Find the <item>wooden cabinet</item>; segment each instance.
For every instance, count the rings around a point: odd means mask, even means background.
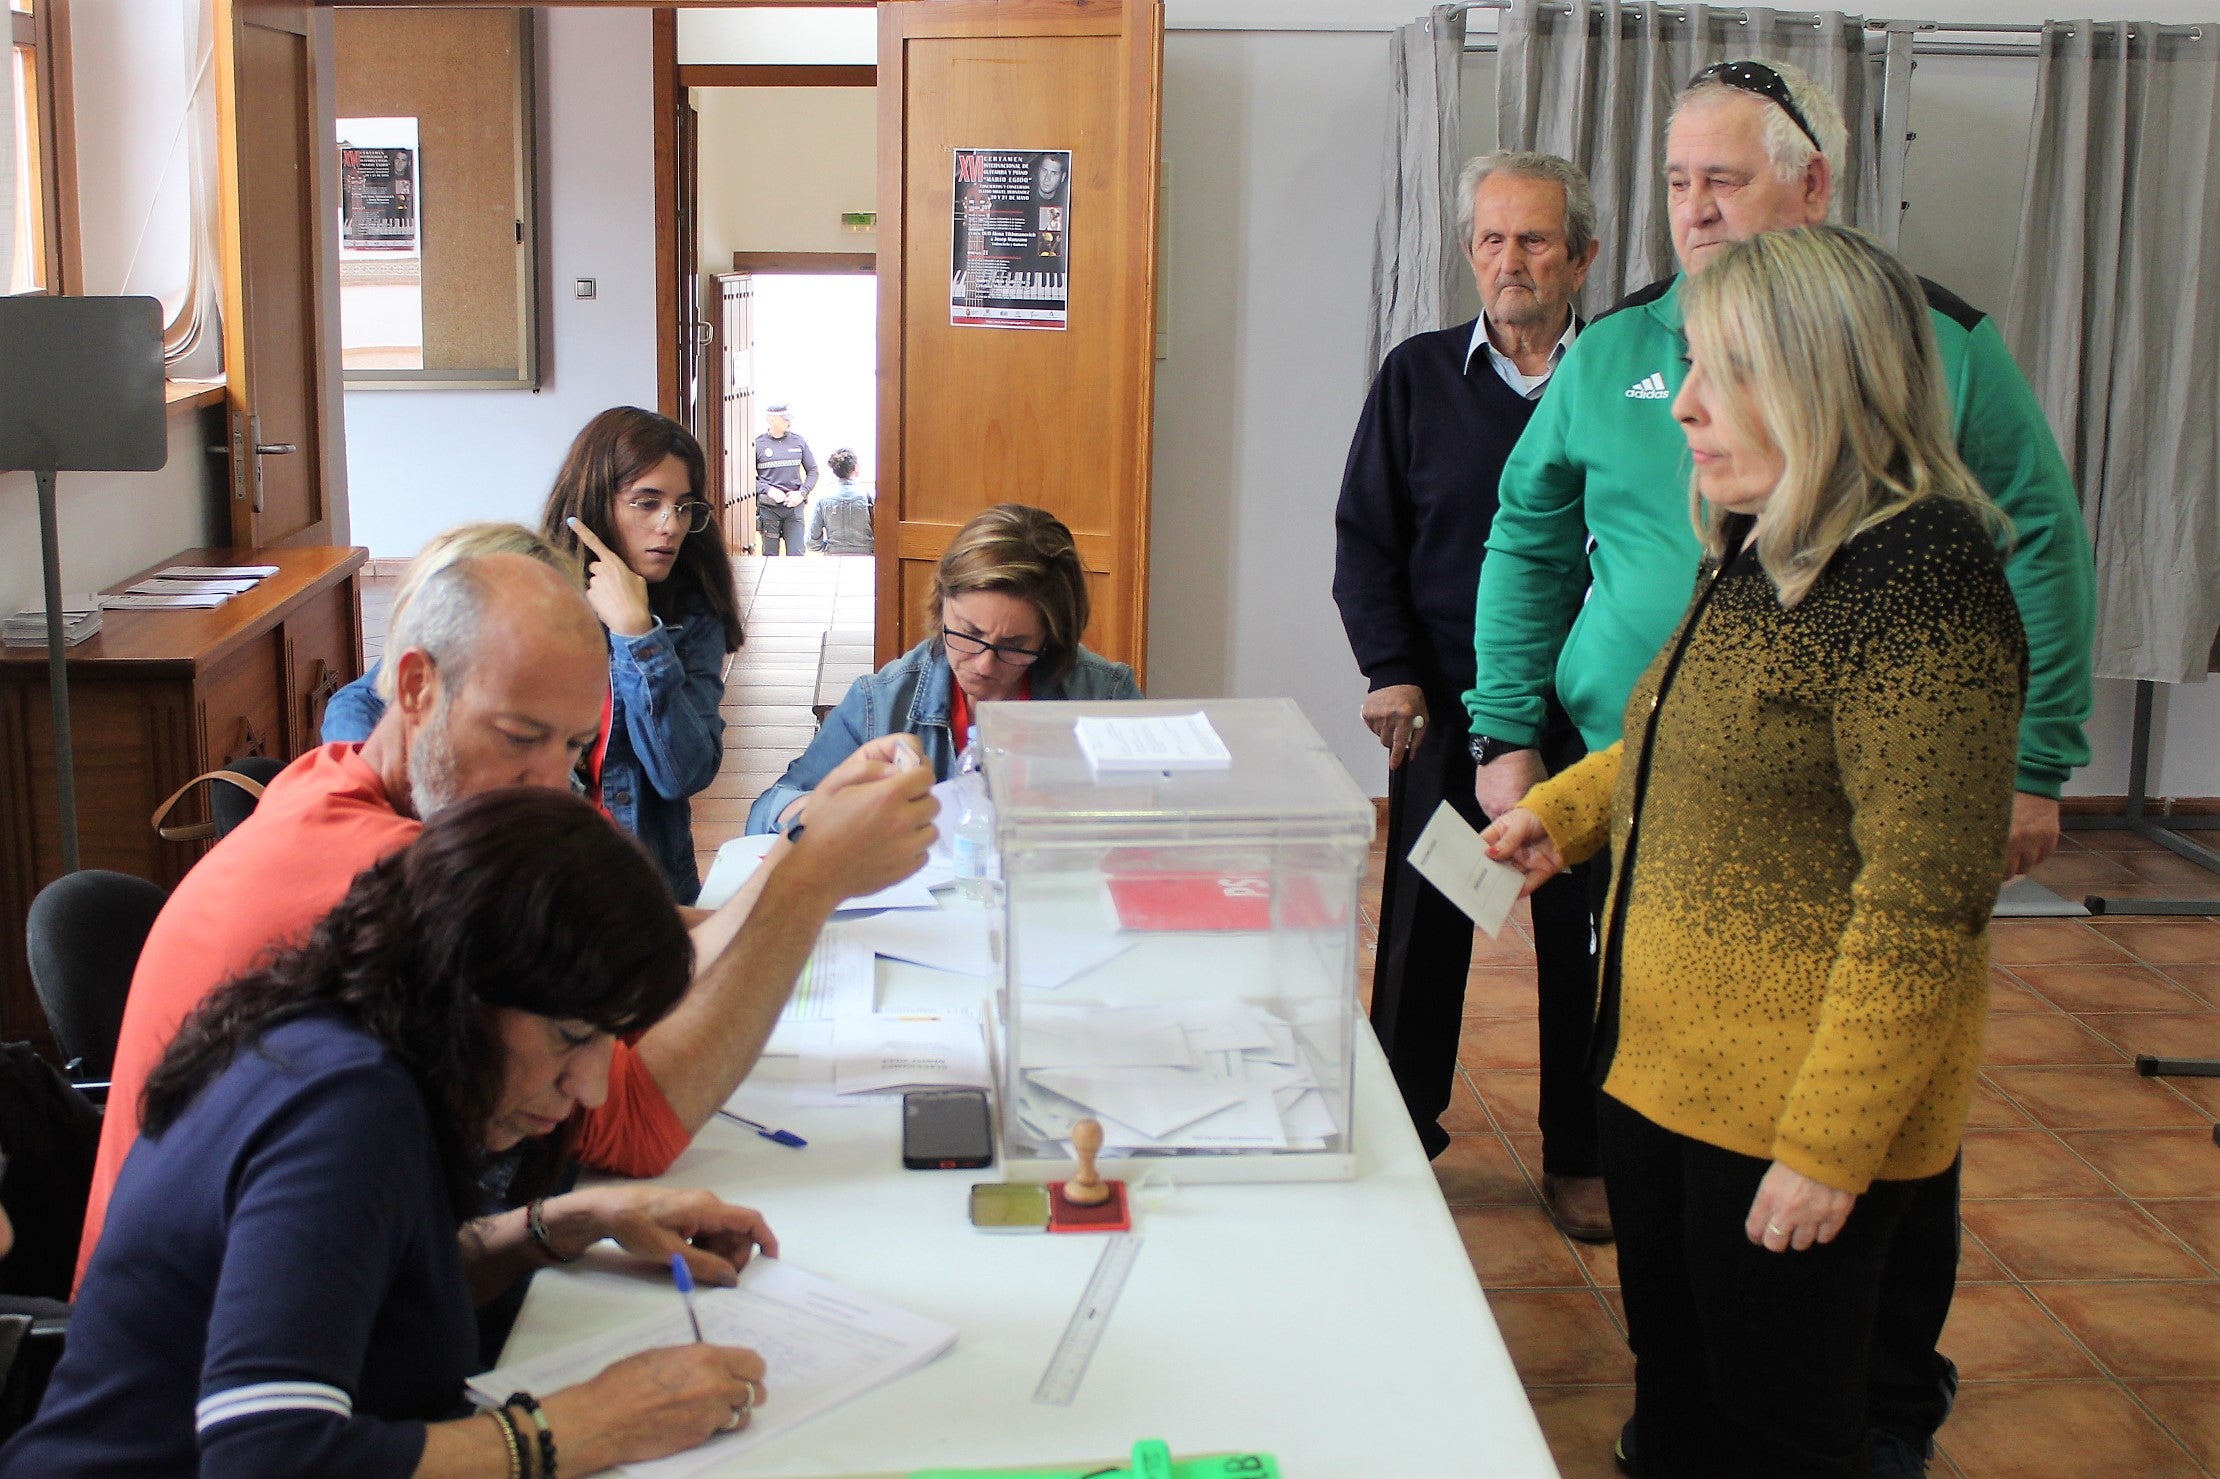
[[[318,743],[323,709],[331,694],[361,672],[360,574],[368,552],[355,547],[185,550],[161,564],[277,564],[278,573],[213,611],[107,612],[100,633],[71,650],[68,665],[83,866],[127,872],[172,887],[207,845],[162,841],[148,822],[161,800],[194,775],[249,754],[287,760]],[[23,933],[30,901],[60,871],[45,649],[0,648],[0,933],[0,1032],[50,1048],[45,1021],[30,985]],[[198,815],[181,807],[180,821]]]

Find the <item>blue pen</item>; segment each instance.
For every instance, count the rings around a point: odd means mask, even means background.
[[[718,1108],[718,1114],[752,1129],[762,1138],[790,1147],[799,1148],[806,1146],[806,1140],[790,1131],[782,1129],[776,1129],[724,1108]]]
[[[694,1282],[682,1254],[674,1252],[669,1260],[676,1286],[684,1301],[695,1341],[700,1344],[704,1339],[694,1301]]]

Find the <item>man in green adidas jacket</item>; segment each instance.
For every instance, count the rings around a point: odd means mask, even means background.
[[[1478,769],[1475,794],[1490,816],[1508,811],[1543,774],[1534,745],[1552,686],[1591,748],[1616,742],[1630,691],[1688,606],[1700,554],[1690,522],[1686,442],[1670,410],[1686,374],[1678,276],[1632,295],[1579,336],[1506,465],[1480,579],[1475,620],[1477,683],[1465,696]],[[2031,655],[2010,846],[2012,873],[2025,872],[2057,846],[2059,786],[2089,756],[2083,728],[2091,706],[2094,567],[2075,492],[2040,408],[1990,320],[1945,291],[1926,283],[1962,457],[2015,527],[2007,574],[2019,605]],[[1706,70],[1678,99],[1666,140],[1671,235],[1683,272],[1698,272],[1721,247],[1759,233],[1824,221],[1846,132],[1834,100],[1794,68],[1737,62]],[[1954,1292],[1958,1247],[1956,1168],[1909,1207],[1890,1247],[1868,1373],[1869,1473],[1923,1474],[1933,1435],[1949,1412],[1956,1369],[1934,1349]]]
[[[1475,608],[1478,681],[1466,697],[1473,735],[1530,745],[1540,732],[1551,685],[1593,749],[1616,741],[1630,689],[1688,606],[1699,555],[1689,517],[1687,444],[1670,411],[1686,371],[1677,276],[1633,295],[1582,333],[1505,467]],[[2092,704],[2093,563],[2074,488],[2039,406],[1990,319],[1928,283],[1932,321],[1950,383],[1960,454],[2015,526],[2008,573],[2028,636],[2031,673],[2021,735],[2010,871],[2022,873],[2056,848],[2059,786],[2089,756],[2083,728]],[[1826,154],[1812,153],[1797,181],[1779,180],[1765,154],[1766,112],[1784,116],[1768,98],[1736,92],[1684,115],[1673,136],[1707,148],[1667,167],[1674,239],[1684,269],[1696,271],[1715,247],[1760,232],[1824,220],[1833,181]],[[1483,809],[1497,816],[1542,777],[1537,753],[1519,748],[1488,765],[1476,786]]]

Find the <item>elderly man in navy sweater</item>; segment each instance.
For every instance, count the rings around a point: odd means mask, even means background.
[[[1351,447],[1338,505],[1335,597],[1354,654],[1370,685],[1362,716],[1387,749],[1395,803],[1371,1017],[1428,1154],[1439,1155],[1451,1141],[1438,1122],[1450,1103],[1472,938],[1470,921],[1407,864],[1408,849],[1442,800],[1480,827],[1463,694],[1475,670],[1473,616],[1479,571],[1496,506],[1498,475],[1578,329],[1572,303],[1597,252],[1594,207],[1584,175],[1564,159],[1535,153],[1499,153],[1467,162],[1457,183],[1458,223],[1484,311],[1473,323],[1414,336],[1389,352],[1371,389]],[[1544,1192],[1553,1220],[1571,1236],[1605,1242],[1611,1234],[1595,1140],[1594,1092],[1584,1066],[1594,995],[1586,883],[1562,876],[1532,898],[1540,1014],[1539,1118],[1543,1134]],[[1580,756],[1579,737],[1552,705],[1556,732],[1542,747],[1554,768]]]

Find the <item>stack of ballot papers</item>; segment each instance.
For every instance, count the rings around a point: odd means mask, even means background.
[[[1228,769],[1231,764],[1230,753],[1203,712],[1182,715],[1090,716],[1074,721],[1075,738],[1098,780],[1105,775]]]
[[[801,1424],[933,1362],[956,1342],[956,1329],[761,1255],[744,1268],[734,1289],[703,1289],[693,1297],[704,1340],[751,1348],[765,1356],[772,1399],[755,1408],[748,1427],[668,1458],[623,1466],[622,1472],[644,1479],[681,1479],[734,1462],[738,1455],[766,1446]],[[488,1408],[520,1389],[547,1394],[590,1380],[618,1360],[647,1350],[688,1343],[693,1337],[685,1308],[674,1293],[663,1312],[469,1379],[471,1399]]]
[[[170,566],[126,588],[123,593],[105,598],[104,605],[113,610],[213,609],[278,571],[274,565],[196,566]]]
[[[100,629],[102,604],[98,597],[90,594],[65,595],[62,604],[65,645],[73,646],[92,636]],[[46,613],[43,607],[18,611],[0,622],[0,643],[11,646],[44,646],[47,641]]]
[[[1102,1123],[1107,1148],[1192,1150],[1323,1150],[1342,1128],[1323,1091],[1300,1027],[1265,1006],[1242,1002],[1136,1006],[1027,1001],[1015,1033],[1018,1087],[1014,1111],[1025,1128],[1046,1141],[1067,1141],[1074,1120],[1091,1115]]]

